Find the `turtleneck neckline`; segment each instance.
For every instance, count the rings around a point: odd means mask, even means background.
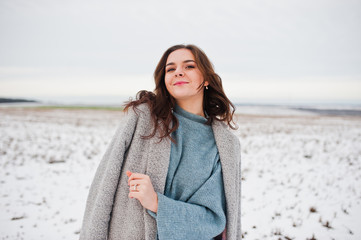
[[[194,114],[187,111],[182,108],[178,105],[176,104],[174,108],[174,112],[179,115],[183,117],[196,122],[203,123],[203,124],[207,122],[207,120],[206,118],[199,115]]]

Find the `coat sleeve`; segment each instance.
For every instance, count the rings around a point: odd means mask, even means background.
[[[156,214],[152,212],[148,211],[152,216],[156,218],[157,224],[158,236],[160,240],[167,239],[167,240],[178,239],[204,239],[209,240],[221,233],[224,230],[226,222],[226,207],[220,160],[218,162],[214,170],[209,178],[192,196],[187,202],[175,200],[157,192],[158,198],[158,209]]]
[[[108,226],[113,205],[114,197],[118,184],[121,169],[126,151],[131,143],[138,119],[138,114],[133,109],[129,109],[128,112],[122,120],[113,137],[112,140],[99,164],[89,190],[80,236],[80,240],[104,240],[107,238]]]

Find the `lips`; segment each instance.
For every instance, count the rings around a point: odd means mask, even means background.
[[[176,81],[178,82],[174,83],[174,86],[187,84],[189,82],[183,81]]]

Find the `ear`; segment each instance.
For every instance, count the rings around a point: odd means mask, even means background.
[[[204,86],[209,86],[209,82],[207,81],[205,81],[204,84]]]

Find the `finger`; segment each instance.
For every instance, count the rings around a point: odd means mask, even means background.
[[[141,179],[147,177],[147,175],[139,173],[132,173],[130,177],[131,178],[137,179]]]
[[[129,190],[133,192],[139,192],[142,188],[143,190],[143,186],[141,185],[136,184],[138,185],[131,185],[129,186]]]
[[[134,198],[138,200],[140,199],[140,193],[138,192],[129,192],[128,196],[130,197],[128,198]]]
[[[138,173],[132,173],[128,180],[128,184],[129,186],[129,182],[134,179],[144,179],[147,175],[142,174]]]
[[[132,185],[138,184],[139,185],[144,184],[144,181],[142,180],[133,180],[129,181],[129,186],[134,186]]]
[[[130,177],[132,173],[131,171],[126,171],[127,176]]]
[[[141,190],[140,187],[141,186],[137,186],[135,191],[134,189],[134,186],[130,186],[129,188],[129,192],[139,192]]]

